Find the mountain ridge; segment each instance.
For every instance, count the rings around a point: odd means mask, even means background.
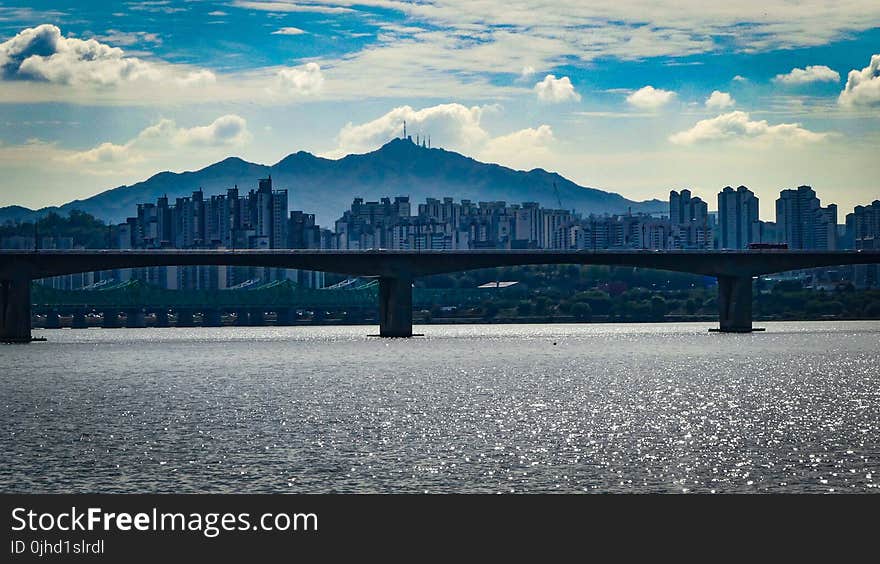
[[[181,172],[161,171],[138,183],[111,188],[90,197],[36,210],[14,205],[0,208],[0,222],[27,220],[54,212],[65,214],[75,209],[89,213],[101,219],[117,222],[136,214],[136,203],[155,202],[156,198],[166,195],[172,201],[202,188],[207,195],[220,194],[237,184],[242,192],[256,186],[257,179],[271,175],[276,188],[289,190],[290,208],[314,213],[319,224],[328,228],[349,207],[354,196],[376,201],[381,197],[409,196],[414,210],[426,197],[464,199],[475,201],[537,202],[546,207],[571,209],[584,214],[666,211],[666,203],[660,200],[633,201],[615,193],[579,185],[557,173],[538,168],[527,171],[513,169],[494,163],[485,163],[453,151],[416,145],[410,140],[397,138],[371,152],[347,155],[339,159],[327,159],[302,150],[289,154],[274,165],[252,163],[236,156],[230,156],[198,170]]]

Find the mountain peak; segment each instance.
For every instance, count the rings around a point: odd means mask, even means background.
[[[629,209],[650,212],[661,211],[666,206],[660,201],[634,202],[617,194],[579,185],[556,173],[537,168],[527,172],[482,162],[453,151],[425,147],[408,137],[392,139],[374,151],[333,160],[302,151],[292,153],[271,167],[254,163],[232,156],[199,170],[179,173],[162,172],[140,183],[108,190],[90,198],[65,204],[59,211],[63,213],[76,208],[99,217],[121,221],[136,212],[138,203],[152,202],[166,194],[170,199],[189,196],[193,191],[203,189],[206,196],[223,193],[234,185],[246,191],[271,172],[273,183],[277,188],[288,190],[290,208],[315,214],[318,225],[329,226],[349,207],[355,195],[376,201],[385,196],[408,195],[412,202],[422,202],[427,198],[449,197],[477,201],[537,202],[546,207],[574,209],[582,213],[624,213]],[[22,217],[29,213],[45,215],[46,209],[32,212],[20,209],[0,210],[0,223],[7,217]]]
[[[416,143],[416,141],[411,135],[406,138],[394,137],[382,146],[375,152],[404,151],[410,151],[422,149],[427,149],[427,147]],[[422,143],[422,138],[418,140]]]

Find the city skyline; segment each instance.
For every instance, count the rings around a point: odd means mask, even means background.
[[[254,162],[272,162],[300,148],[327,157],[367,151],[400,134],[405,119],[413,135],[431,135],[434,145],[518,169],[552,169],[580,184],[643,200],[671,188],[710,193],[724,185],[746,185],[765,201],[781,189],[812,185],[843,210],[874,200],[878,192],[871,165],[880,145],[877,124],[880,99],[878,7],[872,2],[854,2],[831,9],[821,4],[741,3],[731,9],[654,10],[642,2],[576,4],[550,3],[528,9],[519,3],[483,4],[480,14],[454,0],[419,4],[317,0],[309,2],[131,2],[111,11],[96,2],[31,2],[29,8],[0,7],[0,51],[3,63],[0,94],[0,158],[5,174],[0,203],[41,207],[87,197],[115,185],[134,183],[162,170],[192,170],[233,154]],[[763,208],[761,219],[771,219],[774,209]]]
[[[670,192],[674,194],[680,191],[689,195],[693,194],[695,202],[699,201],[706,206],[706,212],[713,215],[717,215],[722,213],[720,201],[720,195],[728,188],[733,189],[730,184],[723,186],[720,183],[717,188],[708,187],[699,189],[681,186],[672,189]],[[777,209],[775,204],[768,204],[760,205],[761,198],[757,197],[754,191],[749,187],[749,191],[755,197],[757,218],[763,221],[773,221],[778,215]],[[415,146],[424,149],[430,149],[427,139],[431,136],[416,137],[415,139],[411,135],[407,137],[393,137],[386,146],[396,140],[407,140]],[[641,202],[633,202],[643,204],[643,203],[656,202],[671,205],[671,198],[664,200],[665,188],[658,188],[658,192],[645,195],[647,199]],[[583,206],[569,206],[567,209],[576,213],[592,215],[590,214],[608,215],[608,212],[597,212],[593,210],[583,208]],[[800,187],[806,186],[812,188],[813,184],[805,184],[795,185],[791,187],[781,187],[776,189],[780,193],[789,190],[796,190]],[[485,198],[475,192],[473,197],[468,198],[474,201],[498,201],[497,199]],[[45,213],[59,206],[47,206],[44,208],[34,208],[30,211]],[[350,190],[350,195],[356,198],[361,197],[360,193],[361,189],[356,186]],[[241,161],[247,164],[253,164],[256,166],[264,167],[270,171],[268,175],[270,178],[273,165],[266,165]],[[854,208],[859,206],[870,205],[872,200],[856,201],[852,207]],[[205,190],[200,187],[199,191],[223,193],[227,188],[215,188],[212,190]],[[398,190],[396,194],[389,192],[383,197],[394,197],[402,195],[409,197],[409,194],[403,194]],[[121,186],[105,191],[99,192],[96,196],[111,192],[114,190],[126,188],[126,186]],[[76,201],[62,203],[67,206],[73,206],[72,209],[76,209]],[[194,172],[201,172],[219,164],[219,162]],[[599,189],[600,191],[614,196],[619,196],[614,192],[606,192]],[[159,176],[163,173],[158,173],[145,180],[148,181],[155,177]],[[224,161],[239,159],[238,157],[227,157]],[[402,124],[402,132],[405,132],[405,120]],[[468,156],[453,152],[451,153],[467,158]],[[765,195],[764,200],[776,201],[769,198]],[[20,206],[18,204],[9,204],[10,207]],[[717,193],[719,197],[718,200],[712,195]],[[527,171],[518,171],[514,169],[509,169],[518,173]],[[739,188],[748,188],[740,183]],[[831,202],[831,205],[837,206],[837,202]],[[184,171],[183,174],[190,173],[194,171]],[[507,198],[512,202],[517,198]],[[714,207],[708,207],[711,201]],[[274,166],[281,165],[282,160]],[[290,209],[294,209],[295,206],[291,205]],[[482,164],[493,164],[491,163],[479,163]],[[237,190],[238,186],[236,183],[235,187]],[[382,149],[373,152],[374,154]],[[557,174],[551,171],[550,174]],[[466,187],[463,183],[461,187]],[[292,189],[296,192],[296,187]],[[737,186],[734,182],[733,186]],[[708,194],[709,198],[705,198]],[[714,204],[717,200],[718,204]]]
[[[687,189],[670,191],[666,213],[585,214],[543,206],[536,202],[475,201],[444,196],[426,198],[424,203],[415,202],[408,196],[387,196],[371,201],[356,196],[330,228],[320,226],[310,210],[290,209],[288,190],[274,185],[271,177],[256,179],[257,190],[234,186],[219,194],[207,194],[201,189],[181,197],[160,196],[154,201],[138,202],[136,212],[120,224],[109,224],[104,247],[118,249],[264,249],[360,250],[379,249],[415,251],[510,250],[738,250],[754,248],[781,248],[795,250],[875,250],[880,240],[880,200],[857,206],[839,224],[836,204],[821,205],[821,200],[810,186],[781,190],[775,203],[776,221],[764,221],[758,218],[758,198],[747,186],[726,187],[717,194],[719,212],[709,212],[707,202]],[[289,280],[307,288],[321,288],[325,280],[321,272],[264,268],[195,267],[160,267],[112,273],[111,277],[124,280],[137,279],[165,289],[226,289],[260,282]],[[39,236],[34,226],[34,232],[0,238],[0,249],[84,249],[84,245],[70,236]],[[880,278],[877,266],[855,268],[849,275],[861,287],[875,286]],[[94,283],[97,277],[68,277],[44,282],[53,286],[70,289]]]

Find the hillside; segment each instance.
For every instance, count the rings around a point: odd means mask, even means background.
[[[365,154],[349,155],[337,160],[323,158],[302,151],[289,155],[273,166],[250,163],[236,157],[230,157],[200,170],[180,173],[162,172],[136,184],[114,188],[86,199],[73,201],[62,206],[35,210],[14,206],[0,208],[0,222],[26,219],[53,211],[64,214],[73,209],[84,211],[99,218],[120,221],[135,213],[137,203],[152,202],[165,194],[171,199],[188,195],[202,187],[207,195],[218,194],[237,184],[242,192],[255,187],[258,179],[271,174],[275,188],[290,190],[290,208],[314,213],[320,225],[330,226],[350,205],[353,198],[359,196],[371,201],[386,196],[409,195],[414,207],[425,198],[451,196],[457,200],[463,198],[479,201],[503,200],[512,203],[535,201],[547,207],[573,209],[582,213],[622,213],[628,210],[650,212],[665,211],[666,203],[658,200],[635,202],[611,192],[580,186],[558,174],[539,169],[519,171],[495,164],[483,163],[455,152],[434,148],[425,148],[405,139],[395,139],[376,150]]]

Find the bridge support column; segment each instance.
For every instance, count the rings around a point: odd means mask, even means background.
[[[296,318],[296,310],[293,308],[278,308],[276,312],[276,326],[288,326],[293,325]]]
[[[119,319],[119,315],[118,311],[114,310],[105,310],[102,314],[102,328],[117,328],[120,326]]]
[[[265,312],[261,309],[254,309],[249,311],[249,319],[248,326],[265,326]]]
[[[206,309],[202,311],[202,327],[219,327],[222,325],[221,318],[221,310],[215,308],[213,309]]]
[[[182,308],[176,310],[176,327],[195,327],[194,318],[194,312],[190,309]]]
[[[46,314],[44,325],[44,328],[50,329],[56,329],[61,328],[60,316],[58,310],[50,309]]]
[[[31,334],[31,280],[27,277],[20,277],[13,279],[0,280],[0,342],[29,342],[33,340]]]
[[[717,332],[725,332],[743,333],[761,329],[754,329],[752,325],[752,276],[718,276],[718,295],[719,317],[720,326]]]
[[[75,310],[72,315],[71,324],[71,328],[76,329],[83,329],[87,327],[85,312],[81,310]]]
[[[146,328],[145,313],[140,309],[130,309],[126,311],[126,327],[131,328]]]
[[[167,309],[163,309],[155,312],[155,327],[170,327],[168,311]]]
[[[379,277],[379,313],[380,337],[412,337],[412,277],[406,276],[398,277]]]
[[[234,326],[249,326],[249,313],[247,309],[240,309],[235,311],[235,315]]]

